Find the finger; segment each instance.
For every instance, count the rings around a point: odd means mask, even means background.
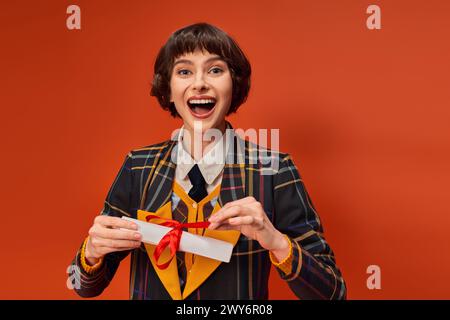
[[[257,201],[254,197],[248,196],[250,197],[247,197],[233,201],[226,203],[223,208],[226,208],[238,205],[243,205],[252,203]]]
[[[110,228],[114,228],[118,229],[121,228],[133,230],[137,230],[137,225],[131,221],[127,221],[123,219],[116,217],[102,215],[97,217],[96,216],[95,222],[105,227]]]
[[[118,252],[122,251],[133,250],[137,248],[138,247],[132,247],[126,248],[128,247],[120,248],[106,247],[102,247],[98,250],[102,257],[103,256],[109,253]]]
[[[240,217],[235,217],[228,219],[227,223],[228,222],[231,225],[252,225],[254,222],[254,218],[251,216],[244,216]]]
[[[133,231],[126,229],[110,229],[105,227],[102,227],[98,228],[94,228],[91,233],[92,236],[96,236],[102,238],[108,239],[125,240],[140,240],[142,237],[140,233],[135,231]]]
[[[250,196],[248,197],[247,197],[233,201],[226,203],[220,210],[215,213],[218,214],[223,212],[223,211],[228,209],[234,206],[249,206],[253,204],[260,204],[254,197]]]
[[[233,226],[240,226],[247,225],[253,227],[256,231],[260,230],[264,228],[264,220],[253,216],[242,216],[240,217],[236,217],[228,219],[227,223]]]
[[[209,217],[208,221],[212,223],[217,223],[219,224],[223,222],[223,220],[237,215],[240,214],[241,208],[240,206],[235,206],[226,208],[225,207]]]
[[[250,226],[256,230],[254,231],[258,231],[264,228],[264,220],[256,217],[246,215],[248,216],[240,216],[234,217],[220,223],[211,223],[209,227],[210,229],[223,230],[240,230],[242,226]]]
[[[116,249],[120,249],[135,248],[139,247],[141,243],[140,241],[126,240],[118,240],[110,239],[98,238],[94,238],[93,240],[92,238],[92,243],[96,246],[100,248],[103,247],[107,247]]]
[[[215,223],[211,223],[208,228],[208,229],[215,230],[236,230],[240,231],[240,227],[242,226],[232,225],[231,225],[227,223],[219,224]]]
[[[219,224],[223,222],[224,220],[237,216],[250,215],[254,215],[252,208],[246,206],[242,206],[238,205],[240,206],[233,206],[228,208],[224,208],[222,212],[218,212],[210,217],[209,220],[210,222],[219,223]]]

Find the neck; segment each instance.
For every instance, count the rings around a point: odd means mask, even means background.
[[[183,144],[185,148],[189,152],[191,156],[194,160],[199,161],[222,137],[225,132],[227,126],[225,121],[216,128],[209,129],[205,131],[201,130],[196,130],[193,128],[184,127],[186,131],[183,136]]]

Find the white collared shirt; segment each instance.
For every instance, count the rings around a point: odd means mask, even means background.
[[[225,163],[226,155],[228,151],[229,144],[226,138],[226,134],[223,134],[213,146],[199,161],[195,161],[187,150],[183,142],[184,128],[182,127],[179,132],[177,143],[178,150],[177,151],[177,162],[175,174],[175,181],[188,193],[192,186],[188,174],[194,165],[197,164],[206,182],[206,188],[208,193],[212,192],[221,182]]]

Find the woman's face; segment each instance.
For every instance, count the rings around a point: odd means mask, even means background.
[[[197,126],[201,123],[202,132],[212,128],[216,128],[223,131],[225,128],[225,117],[231,105],[232,93],[232,80],[230,72],[226,62],[221,59],[218,55],[205,51],[198,50],[193,53],[187,53],[175,59],[170,81],[171,97],[171,102],[174,102],[177,112],[182,118],[186,129],[193,132],[194,128],[194,123],[198,121]]]

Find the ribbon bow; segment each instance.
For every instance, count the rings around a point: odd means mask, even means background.
[[[181,223],[175,220],[168,219],[164,218],[154,215],[150,215],[146,216],[147,223],[152,219],[158,219],[167,220],[167,221],[159,224],[163,226],[172,227],[173,229],[167,232],[162,238],[156,247],[153,255],[157,266],[161,269],[166,269],[169,265],[176,253],[179,248],[182,233],[184,228],[207,228],[211,223],[207,221],[203,222],[187,223]],[[170,259],[166,262],[161,264],[157,263],[162,253],[168,245],[170,249]]]

